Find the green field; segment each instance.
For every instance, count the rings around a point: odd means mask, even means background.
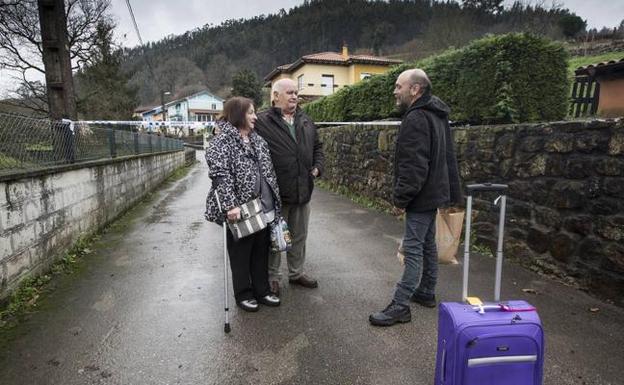
[[[619,52],[614,52],[591,56],[579,56],[571,57],[568,62],[568,70],[570,77],[574,77],[574,71],[579,67],[602,62],[606,62],[612,60],[618,61],[624,58],[624,51],[617,51]]]

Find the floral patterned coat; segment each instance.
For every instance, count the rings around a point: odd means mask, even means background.
[[[221,224],[225,219],[227,211],[257,197],[255,190],[258,174],[258,168],[272,190],[276,212],[280,214],[281,204],[279,190],[275,173],[266,141],[253,130],[249,135],[251,146],[246,145],[243,141],[237,128],[228,122],[218,121],[220,133],[210,140],[205,156],[209,170],[209,176],[212,182],[212,186],[206,200],[206,208],[205,217],[209,221]],[[219,210],[215,193],[217,192],[221,206]]]

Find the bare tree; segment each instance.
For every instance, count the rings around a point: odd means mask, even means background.
[[[17,87],[12,93],[14,98],[12,103],[41,112],[41,107],[47,106],[45,89],[37,78],[43,78],[45,71],[42,60],[42,43],[39,20],[37,0],[0,0],[0,69],[6,70],[17,83]],[[65,10],[67,21],[67,35],[72,66],[74,70],[92,62],[95,52],[97,32],[96,27],[100,21],[112,21],[107,13],[110,7],[110,0],[65,0]]]

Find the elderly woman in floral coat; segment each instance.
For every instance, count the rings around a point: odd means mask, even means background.
[[[222,225],[226,220],[233,221],[240,219],[240,206],[255,198],[260,198],[267,223],[272,221],[280,212],[281,204],[278,186],[267,143],[254,130],[256,119],[253,103],[250,99],[235,96],[225,103],[222,117],[218,122],[220,132],[210,142],[206,152],[206,158],[212,183],[212,187],[207,198],[206,219]],[[270,232],[268,227],[238,240],[227,229],[227,247],[230,260],[235,298],[238,306],[247,311],[258,311],[259,303],[269,306],[278,306],[280,302],[279,298],[270,293],[268,278],[268,257],[270,245]]]

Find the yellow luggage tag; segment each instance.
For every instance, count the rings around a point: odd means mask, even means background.
[[[477,297],[466,297],[466,302],[471,305],[474,306],[482,306],[483,304],[483,302]]]

